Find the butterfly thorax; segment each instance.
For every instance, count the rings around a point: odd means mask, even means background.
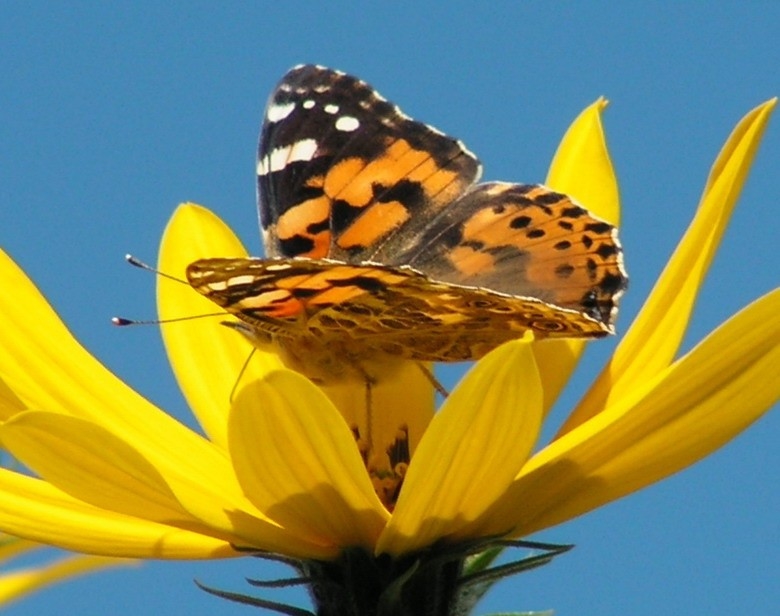
[[[323,337],[311,334],[291,337],[270,332],[261,326],[249,326],[244,322],[230,322],[225,324],[242,333],[260,350],[277,354],[286,367],[304,375],[318,385],[328,385],[353,381],[360,384],[375,383],[391,378],[407,359],[396,355],[387,354],[364,343],[341,336],[327,336]]]

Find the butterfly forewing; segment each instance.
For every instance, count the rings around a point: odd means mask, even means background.
[[[412,234],[462,193],[476,180],[481,170],[478,160],[459,142],[426,125],[410,119],[367,84],[344,73],[310,65],[293,68],[278,85],[267,105],[258,151],[258,203],[268,256],[331,258],[356,263],[369,260],[376,249],[396,233]]]

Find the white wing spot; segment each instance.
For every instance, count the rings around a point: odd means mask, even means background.
[[[308,161],[312,159],[317,150],[318,146],[316,139],[305,139],[295,143],[292,145],[288,162],[303,161]]]
[[[309,161],[314,157],[318,146],[316,140],[312,139],[305,139],[288,146],[279,147],[263,157],[258,161],[257,170],[258,175],[263,176],[282,169],[292,162]]]
[[[277,122],[283,120],[291,114],[295,107],[295,103],[290,102],[285,104],[273,104],[268,107],[266,115],[268,122]]]
[[[306,109],[310,109],[314,107],[316,103],[315,102],[314,100],[309,99],[305,101],[304,101],[302,106]]]
[[[217,292],[223,291],[227,289],[228,285],[226,281],[216,281],[218,282],[213,282],[207,285],[207,288],[212,291]]]
[[[232,277],[228,279],[224,283],[227,287],[245,284],[250,284],[256,280],[255,276],[246,274]],[[214,289],[216,283],[212,283],[211,288]]]
[[[324,111],[329,114],[334,114],[338,112],[339,108],[337,105],[331,104],[329,104],[324,107]]]
[[[347,132],[351,132],[357,129],[361,125],[357,118],[350,116],[342,116],[336,121],[335,126],[336,130]]]

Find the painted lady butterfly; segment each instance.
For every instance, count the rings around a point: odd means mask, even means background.
[[[260,140],[257,168],[259,208],[267,258],[215,258],[196,261],[186,271],[191,286],[240,319],[238,327],[259,345],[274,344],[287,364],[319,382],[333,382],[350,375],[370,380],[376,377],[374,365],[394,358],[448,362],[477,359],[495,347],[532,329],[538,337],[599,337],[612,332],[618,299],[627,283],[616,229],[562,194],[542,186],[496,182],[476,184],[482,170],[479,161],[464,145],[431,127],[411,119],[364,82],[346,74],[318,66],[302,65],[289,70],[272,94],[266,110]]]

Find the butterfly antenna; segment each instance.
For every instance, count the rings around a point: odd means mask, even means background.
[[[372,397],[373,380],[369,377],[365,377],[365,398],[366,420],[366,438],[369,445],[369,453],[373,448],[373,420]]]
[[[112,324],[121,327],[135,325],[158,325],[206,318],[213,317],[224,317],[225,315],[224,311],[222,312],[218,312],[165,319],[137,320],[116,316],[111,318]]]
[[[165,319],[141,320],[137,320],[116,316],[111,319],[112,323],[117,326],[144,325],[158,325],[170,323],[217,316],[225,317],[225,311]],[[188,282],[159,270],[130,254],[126,254],[125,257],[126,262],[133,266],[179,283],[189,286]]]
[[[189,285],[187,281],[168,274],[159,270],[130,254],[125,254],[125,260],[132,266],[148,271],[157,275],[177,282],[182,284]]]

